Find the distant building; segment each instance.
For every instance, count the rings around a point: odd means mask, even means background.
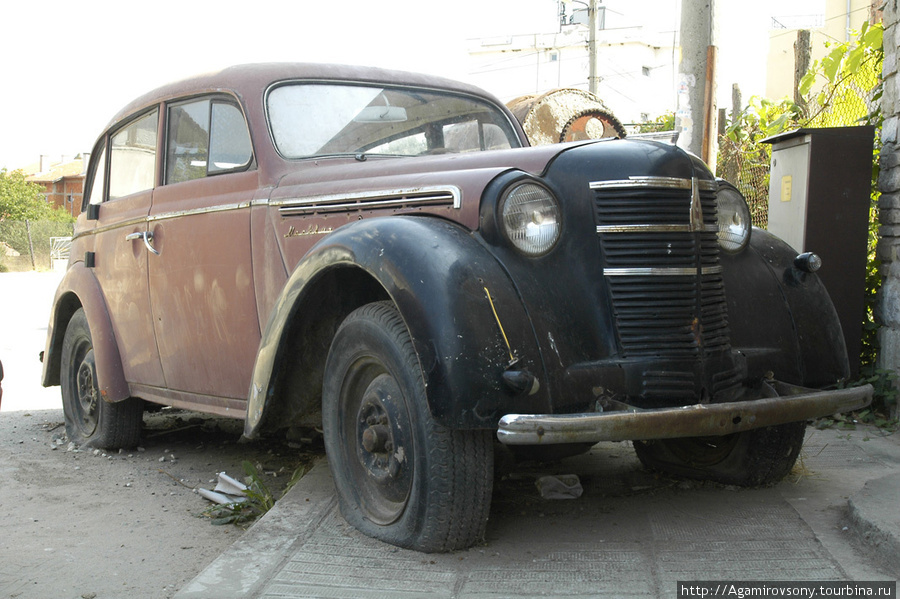
[[[852,31],[859,30],[864,22],[874,23],[880,21],[882,0],[825,0],[821,3],[825,12],[819,13],[772,16],[769,38],[769,49],[767,67],[766,98],[777,100],[785,97],[793,99],[795,86],[795,47],[799,31],[807,29],[810,33],[810,64],[824,57],[828,51],[826,43],[843,43],[852,40]]]
[[[43,186],[45,199],[52,207],[62,207],[74,217],[77,217],[81,210],[85,175],[84,170],[84,163],[81,158],[69,159],[61,158],[59,162],[51,162],[46,156],[42,156],[40,163],[25,168],[26,180]]]
[[[637,10],[626,0],[607,0],[599,5],[597,46],[599,84],[597,94],[602,101],[623,123],[635,123],[654,118],[671,110],[675,103],[675,85],[674,76],[678,54],[674,46],[676,19]],[[560,16],[559,32],[472,39],[468,43],[469,65],[468,81],[488,90],[506,102],[523,95],[544,93],[557,88],[588,89],[589,58],[588,47],[589,34],[584,11],[570,8]]]

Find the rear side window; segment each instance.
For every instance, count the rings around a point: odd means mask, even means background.
[[[154,188],[156,160],[158,110],[154,110],[119,130],[110,140],[109,200],[111,200]]]
[[[170,184],[197,179],[216,174],[245,168],[251,162],[252,150],[247,127],[241,110],[233,103],[216,99],[206,98],[169,106],[166,158],[166,183]]]
[[[100,204],[103,200],[103,195],[106,173],[106,149],[105,147],[100,150],[98,159],[96,161],[92,177],[92,182],[89,190],[88,203],[93,204]]]

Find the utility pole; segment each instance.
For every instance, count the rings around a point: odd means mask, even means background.
[[[589,58],[589,91],[594,94],[598,93],[599,78],[597,71],[597,53],[596,40],[598,23],[597,22],[598,8],[597,4],[599,0],[590,0],[588,11],[589,40],[588,44]]]
[[[680,35],[682,56],[679,69],[678,102],[676,113],[676,127],[679,132],[678,145],[701,157],[710,167],[715,168],[716,150],[716,113],[715,100],[716,48],[714,44],[715,10],[715,0],[683,0],[682,7]]]

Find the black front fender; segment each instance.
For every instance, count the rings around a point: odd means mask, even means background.
[[[847,352],[838,316],[828,294],[818,275],[801,271],[792,264],[797,254],[789,245],[765,230],[753,229],[750,247],[737,256],[722,255],[733,348],[747,355],[750,379],[755,379],[772,374],[776,379],[809,387],[826,387],[850,376]]]
[[[298,313],[305,296],[313,292],[318,281],[338,269],[357,269],[377,282],[397,308],[409,329],[423,374],[429,408],[439,423],[452,428],[495,428],[500,416],[511,411],[539,412],[548,410],[546,384],[533,393],[516,393],[501,381],[506,369],[526,370],[541,382],[544,371],[531,322],[511,280],[492,255],[466,229],[435,217],[400,216],[364,220],[342,227],[315,245],[291,274],[270,317],[260,345],[250,390],[245,436],[251,437],[258,433],[275,398],[274,374],[285,357],[292,320],[299,318],[316,318],[316,314]],[[305,368],[294,361],[291,368]]]

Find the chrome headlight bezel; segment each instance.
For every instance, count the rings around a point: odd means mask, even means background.
[[[752,229],[752,224],[750,210],[745,198],[735,186],[723,180],[719,180],[716,200],[717,212],[717,240],[722,251],[731,254],[737,254],[744,250],[749,243]]]
[[[523,179],[512,184],[502,193],[498,206],[498,221],[504,236],[518,251],[529,257],[538,257],[546,255],[557,245],[562,233],[562,211],[558,200],[548,187],[533,179]]]

